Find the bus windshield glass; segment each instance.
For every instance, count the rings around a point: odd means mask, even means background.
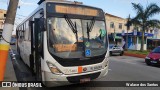
[[[94,20],[94,24],[93,21],[93,20],[72,19],[60,18],[52,17],[47,19],[48,37],[49,47],[49,51],[54,55],[61,58],[81,58],[86,57],[85,51],[88,50],[89,50],[89,54],[87,54],[87,57],[93,57],[105,54],[107,50],[106,39],[106,35],[105,22],[103,21]]]

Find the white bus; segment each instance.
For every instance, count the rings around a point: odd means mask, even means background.
[[[41,81],[45,85],[49,87],[54,86],[58,86],[84,82],[97,79],[106,76],[108,72],[108,37],[106,28],[105,17],[103,10],[99,8],[83,5],[82,3],[60,0],[62,1],[54,0],[41,0],[37,9],[17,27],[17,50],[24,63],[28,65],[33,72],[35,73],[37,81]]]

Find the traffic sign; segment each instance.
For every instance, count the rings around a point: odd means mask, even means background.
[[[133,33],[135,37],[137,34],[137,30],[135,29]]]

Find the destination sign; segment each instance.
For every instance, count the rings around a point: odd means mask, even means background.
[[[96,17],[100,16],[100,10],[95,9],[91,8],[78,6],[64,5],[56,5],[55,8],[56,13],[70,14],[82,15],[91,16],[98,16]]]

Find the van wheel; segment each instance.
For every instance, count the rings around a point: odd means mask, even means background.
[[[110,56],[112,56],[112,52],[110,50]]]

